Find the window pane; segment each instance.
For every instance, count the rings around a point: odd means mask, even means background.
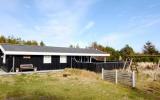
[[[32,57],[28,56],[23,56],[23,59],[30,59]]]
[[[60,56],[60,63],[67,63],[67,57],[65,56]]]
[[[43,63],[51,63],[51,56],[44,56]]]

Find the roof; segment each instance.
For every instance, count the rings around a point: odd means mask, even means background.
[[[35,46],[19,45],[3,44],[1,44],[0,47],[3,53],[4,52],[5,54],[12,55],[73,55],[77,56],[75,55],[84,56],[109,56],[109,54],[103,52],[92,48],[72,48],[62,47],[58,47],[42,46]]]

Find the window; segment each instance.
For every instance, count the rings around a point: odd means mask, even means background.
[[[23,59],[30,59],[32,57],[28,56],[23,56]]]
[[[44,56],[43,59],[43,63],[51,63],[51,56]]]
[[[65,56],[60,56],[60,63],[67,63],[67,57]]]

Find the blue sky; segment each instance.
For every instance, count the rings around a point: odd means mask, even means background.
[[[119,49],[125,46],[126,43],[133,47],[136,51],[140,52],[142,49],[145,42],[149,40],[154,43],[159,50],[160,50],[160,5],[160,0],[0,0],[0,35],[10,36],[12,35],[16,37],[20,37],[26,40],[36,40],[38,41],[43,40],[47,45],[54,46],[68,46],[73,43],[74,45],[78,44],[82,47],[89,46],[91,42],[96,41],[101,44],[113,47]]]

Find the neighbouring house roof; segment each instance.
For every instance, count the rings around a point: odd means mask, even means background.
[[[42,46],[35,46],[19,45],[3,44],[2,45],[1,43],[0,48],[4,54],[9,55],[61,55],[76,56],[110,56],[110,54],[105,53],[101,51],[91,48],[72,48],[62,47],[58,47]]]

